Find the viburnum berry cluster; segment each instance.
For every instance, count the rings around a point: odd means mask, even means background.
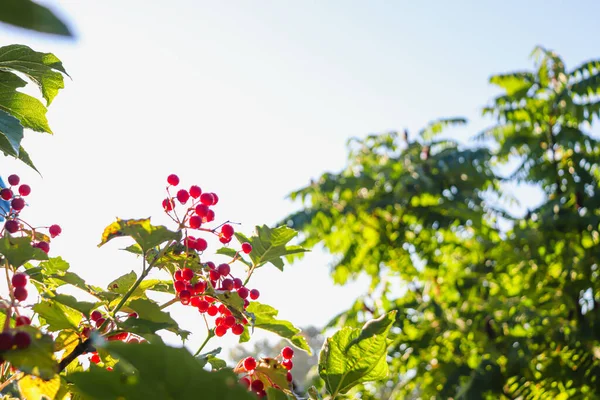
[[[175,270],[173,277],[173,285],[182,304],[196,307],[201,314],[215,317],[214,335],[222,337],[230,330],[235,335],[241,335],[244,331],[244,326],[248,324],[248,320],[242,316],[233,314],[228,307],[211,294],[237,293],[244,302],[244,309],[248,306],[251,300],[257,300],[261,293],[256,289],[248,289],[242,279],[233,275],[231,269],[231,264],[238,260],[238,251],[229,263],[221,263],[217,265],[211,261],[200,263],[200,268],[196,270],[186,267]],[[179,185],[180,181],[178,175],[172,174],[166,179],[169,185],[167,189],[168,197],[163,200],[162,204],[167,215],[177,223],[184,231],[185,235],[183,242],[186,252],[195,254],[199,257],[208,247],[208,242],[205,238],[196,236],[203,233],[216,236],[222,244],[230,243],[235,233],[233,226],[228,221],[214,228],[205,227],[207,224],[215,220],[215,213],[212,207],[218,203],[219,199],[216,193],[210,192],[203,192],[199,186],[193,185],[188,189],[179,189],[174,197],[171,193],[171,189]],[[242,252],[248,255],[252,250],[252,245],[246,242],[241,244]],[[177,211],[177,202],[184,208],[180,215]],[[192,236],[189,231],[194,231]]]
[[[50,238],[54,238],[62,233],[61,227],[56,224],[46,227],[49,237],[41,232],[42,228],[34,228],[20,217],[20,213],[25,207],[26,203],[24,198],[31,193],[31,189],[29,185],[25,184],[20,184],[20,176],[13,174],[7,178],[10,187],[4,188],[0,190],[0,198],[8,202],[10,206],[7,210],[2,207],[2,215],[6,221],[3,228],[3,233],[8,233],[12,235],[18,234],[31,237],[33,246],[38,248],[48,253],[50,249]]]
[[[25,197],[32,193],[29,185],[20,183],[19,175],[12,174],[7,179],[10,186],[0,190],[0,198],[8,203],[9,207],[0,207],[1,213],[5,220],[2,232],[2,237],[27,237],[31,239],[32,246],[40,249],[46,253],[50,250],[49,240],[59,235],[62,231],[59,225],[53,225],[49,227],[35,228],[21,218],[21,212],[26,207]],[[12,276],[7,282],[9,294],[8,299],[2,299],[1,307],[6,311],[7,317],[0,338],[0,352],[16,349],[26,349],[31,343],[31,337],[29,333],[20,329],[20,327],[31,325],[31,319],[25,315],[21,315],[22,303],[28,299],[28,275],[18,272],[7,263],[3,266],[7,269],[7,279],[12,272]],[[14,320],[14,328],[11,327],[11,320]],[[42,230],[47,230],[49,235],[44,234]]]
[[[294,352],[292,348],[286,346],[276,358],[263,358],[258,361],[253,357],[248,357],[240,361],[234,371],[239,374],[243,375],[239,383],[256,394],[260,398],[266,397],[266,388],[271,387],[278,389],[285,389],[281,386],[281,382],[275,381],[280,369],[282,373],[286,369],[285,379],[287,386],[291,385],[293,378],[291,371],[293,364],[292,359]]]

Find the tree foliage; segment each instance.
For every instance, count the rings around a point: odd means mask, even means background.
[[[341,285],[364,274],[372,280],[369,292],[358,298],[349,309],[332,320],[330,326],[359,326],[366,320],[390,311],[397,311],[389,355],[391,375],[377,385],[363,385],[354,390],[363,398],[466,398],[600,398],[600,297],[598,245],[600,241],[599,145],[591,130],[600,115],[600,60],[589,61],[569,71],[556,53],[539,47],[534,52],[534,69],[492,76],[490,82],[503,91],[483,110],[496,124],[475,136],[479,141],[466,146],[439,135],[447,125],[465,122],[459,118],[436,121],[409,140],[408,134],[387,133],[349,141],[348,167],[338,173],[328,173],[289,196],[302,202],[303,208],[285,219],[289,226],[302,232],[302,247],[321,243],[336,257],[330,271],[335,282]],[[530,183],[544,191],[544,201],[521,218],[506,205],[503,187],[506,182]],[[499,175],[500,166],[514,170],[509,175]]]

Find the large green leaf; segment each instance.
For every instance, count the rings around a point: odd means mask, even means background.
[[[45,379],[51,379],[57,372],[57,364],[54,358],[54,342],[51,336],[40,332],[36,328],[29,326],[22,326],[18,329],[29,333],[31,338],[31,345],[25,349],[8,351],[3,353],[2,357],[16,368],[26,373],[35,375]]]
[[[235,232],[237,239],[241,242],[249,242],[252,246],[252,251],[249,255],[255,266],[261,266],[269,262],[281,270],[283,270],[284,263],[282,257],[289,255],[309,251],[299,246],[286,246],[297,235],[296,231],[286,226],[281,226],[273,229],[265,225],[256,227],[256,235],[249,238],[240,233]]]
[[[67,25],[52,12],[47,8],[31,0],[3,0],[2,9],[2,13],[0,13],[0,21],[19,27],[39,32],[67,36],[73,36]]]
[[[40,249],[32,246],[30,237],[10,237],[9,235],[0,238],[0,254],[2,254],[12,266],[19,267],[31,260],[45,260],[49,258],[46,253]]]
[[[47,331],[56,331],[64,329],[77,329],[82,318],[81,313],[72,308],[51,300],[46,300],[44,299],[33,306],[33,310],[37,313],[40,318],[42,325],[47,325]]]
[[[312,350],[301,333],[300,329],[296,328],[293,324],[288,321],[277,319],[278,311],[273,307],[254,301],[248,305],[247,311],[253,314],[255,318],[254,323],[254,327],[272,332],[290,341],[295,346],[305,351],[310,355],[312,354]]]
[[[200,363],[184,348],[174,348],[159,344],[129,344],[113,342],[106,344],[105,350],[120,361],[112,372],[92,367],[88,372],[74,373],[69,377],[79,392],[98,400],[122,398],[129,400],[140,400],[155,399],[186,400],[200,397],[204,400],[248,400],[256,398],[237,382],[237,377],[229,371],[224,370],[213,372],[205,371]]]
[[[15,157],[19,157],[21,139],[23,139],[23,128],[18,119],[0,109],[0,149],[7,155]]]
[[[174,240],[177,241],[181,238],[181,233],[171,231],[163,226],[157,226],[151,225],[149,217],[148,219],[126,220],[118,219],[104,229],[99,247],[105,244],[116,237],[131,236],[142,249],[144,253],[153,248],[165,242]]]
[[[136,272],[132,271],[124,275],[123,275],[109,283],[107,287],[109,291],[114,292],[119,294],[123,294],[127,293],[137,280]]]
[[[153,301],[148,299],[138,298],[127,303],[127,308],[133,310],[138,314],[138,318],[130,318],[124,321],[121,325],[124,329],[140,334],[154,333],[161,329],[165,329],[177,334],[183,339],[186,339],[190,332],[178,328],[179,326],[169,313],[161,310],[159,305]]]
[[[386,378],[388,374],[388,365],[386,359],[388,343],[387,336],[390,329],[395,320],[396,311],[393,311],[367,323],[362,329],[345,327],[327,339],[319,357],[319,374],[326,383],[327,389],[334,396],[346,393],[353,387],[364,382],[374,381]]]

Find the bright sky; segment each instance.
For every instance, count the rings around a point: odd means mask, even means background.
[[[325,171],[336,171],[344,167],[348,137],[407,128],[414,132],[433,118],[462,115],[473,122],[459,134],[464,140],[489,124],[478,116],[481,106],[497,92],[486,81],[491,74],[530,67],[529,54],[537,43],[560,52],[570,67],[600,54],[599,2],[592,0],[570,3],[566,1],[439,2],[287,1],[171,1],[127,0],[46,2],[68,19],[78,34],[77,40],[69,41],[0,26],[1,44],[21,43],[58,55],[73,78],[51,106],[49,115],[54,137],[28,132],[24,143],[44,178],[9,158],[0,158],[2,177],[17,171],[33,189],[30,206],[22,215],[35,225],[61,224],[64,234],[52,244],[51,255],[61,255],[89,282],[102,285],[140,265],[135,258],[117,249],[127,246],[125,239],[97,249],[102,229],[116,218],[152,217],[158,223],[167,223],[160,207],[167,174],[178,173],[186,186],[196,184],[221,196],[216,219],[242,222],[241,230],[249,235],[256,224],[272,224],[296,208],[284,196]],[[299,325],[322,325],[365,290],[364,282],[342,288],[333,286],[328,275],[329,258],[317,250],[282,273],[270,266],[258,272],[253,285],[262,291],[261,301],[280,308],[280,316]],[[194,349],[205,337],[198,313],[179,305],[170,310],[185,328],[195,331],[189,346]],[[526,204],[535,204],[536,196],[521,195]]]

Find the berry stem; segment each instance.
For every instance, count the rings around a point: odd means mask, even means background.
[[[162,310],[168,307],[173,304],[177,303],[179,300],[180,299],[176,297],[172,299],[163,304],[158,308],[161,310]]]
[[[253,264],[249,271],[248,270],[248,274],[243,284],[243,286],[246,286],[248,283],[254,271],[257,266],[257,265],[253,263]]]
[[[12,309],[13,306],[15,302],[14,297],[12,285],[12,282],[9,276],[9,264],[7,259],[5,262],[5,269],[6,277],[8,288],[8,290],[11,301],[10,305],[6,308],[6,319],[4,324],[3,331],[7,331],[10,327],[10,320]]]
[[[22,373],[14,373],[14,374],[1,384],[0,385],[0,392],[4,390],[8,385],[14,381],[14,380],[19,379],[25,375]]]
[[[215,336],[215,334],[214,329],[209,329],[208,332],[208,334],[206,338],[194,355],[194,357],[198,356],[203,349],[211,338]]]

